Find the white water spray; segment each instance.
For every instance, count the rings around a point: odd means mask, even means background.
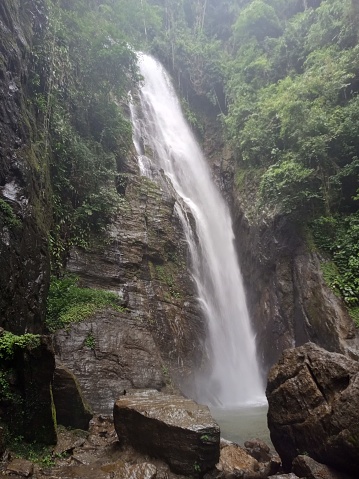
[[[151,171],[162,169],[172,183],[179,197],[176,206],[177,213],[182,223],[191,254],[192,271],[197,287],[199,301],[206,319],[208,328],[207,349],[209,364],[204,373],[198,373],[195,379],[194,395],[196,399],[207,404],[224,407],[263,402],[264,394],[256,356],[255,338],[251,329],[240,271],[234,246],[234,237],[230,215],[227,206],[212,181],[207,163],[182,113],[178,99],[170,80],[161,64],[148,55],[139,54],[139,66],[145,82],[139,91],[141,114],[137,116],[135,106],[131,106],[134,129],[134,142],[137,150],[141,173],[151,177]],[[195,220],[196,235],[192,229],[185,210],[190,211]],[[149,160],[144,153],[144,144],[152,153],[153,159]]]

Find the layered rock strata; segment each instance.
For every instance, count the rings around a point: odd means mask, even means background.
[[[203,356],[202,345],[205,329],[196,297],[195,286],[188,269],[188,257],[187,246],[174,208],[175,196],[170,184],[161,175],[154,181],[140,175],[135,157],[129,158],[126,171],[120,211],[107,232],[106,238],[99,244],[94,244],[89,250],[73,249],[68,264],[68,271],[80,277],[83,286],[105,289],[119,294],[124,311],[103,310],[82,323],[75,324],[56,334],[54,339],[56,352],[61,361],[76,375],[85,397],[95,412],[110,413],[114,402],[124,389],[135,388],[156,388],[173,387],[172,378],[179,387],[190,379],[192,371],[200,365]],[[94,339],[92,347],[86,346],[86,339],[90,333]]]
[[[260,215],[252,209],[256,202],[256,188],[255,179],[249,178],[239,193],[236,189],[233,210],[237,249],[247,293],[248,306],[257,336],[258,351],[265,371],[278,360],[284,349],[299,346],[309,341],[313,342],[330,351],[346,354],[353,357],[358,357],[358,336],[353,321],[350,317],[342,300],[326,285],[321,268],[322,258],[310,249],[306,243],[302,230],[285,217]]]
[[[73,325],[67,330],[58,331],[55,338],[55,345],[58,351],[58,356],[61,360],[66,361],[67,367],[75,374],[85,398],[96,412],[107,414],[112,413],[114,400],[126,390],[133,388],[164,388],[166,379],[162,367],[161,357],[150,332],[138,321],[132,319],[127,315],[108,310],[97,313],[93,318]],[[94,344],[89,346],[85,343],[90,333],[94,340]]]

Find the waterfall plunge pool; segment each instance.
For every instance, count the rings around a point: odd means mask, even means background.
[[[270,434],[267,425],[267,418],[268,404],[260,405],[249,405],[233,408],[220,408],[210,407],[211,413],[214,418],[220,426],[221,433],[221,437],[243,446],[245,441],[255,438],[263,440],[269,447],[273,448],[270,438]]]

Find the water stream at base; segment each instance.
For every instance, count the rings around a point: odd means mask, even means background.
[[[182,223],[191,256],[191,270],[198,290],[198,299],[207,322],[208,334],[206,341],[208,367],[197,373],[191,393],[192,397],[202,403],[225,408],[248,404],[261,404],[265,402],[262,382],[257,361],[255,339],[250,324],[242,281],[234,245],[234,236],[228,208],[214,184],[206,161],[182,113],[179,101],[167,73],[159,62],[146,54],[139,54],[139,67],[144,80],[139,92],[140,105],[131,104],[135,146],[137,151],[141,173],[151,177],[154,171],[162,171],[170,180],[178,196],[176,211]],[[194,232],[189,219],[190,215],[196,222]],[[151,160],[145,155],[145,151],[151,151]]]
[[[211,413],[219,425],[221,432],[221,437],[234,442],[243,446],[246,441],[253,438],[258,438],[265,442],[268,446],[273,447],[271,442],[269,430],[267,424],[267,415],[268,407],[266,403],[265,405],[247,406],[232,408],[220,408],[210,407]]]

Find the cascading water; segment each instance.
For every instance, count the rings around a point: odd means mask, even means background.
[[[263,402],[264,394],[256,354],[255,338],[251,330],[242,281],[234,246],[234,237],[229,211],[213,182],[205,159],[182,113],[179,101],[169,78],[161,64],[148,55],[139,54],[139,65],[144,81],[139,93],[141,111],[137,113],[133,102],[131,106],[135,142],[142,174],[151,176],[151,171],[162,170],[171,181],[178,196],[176,209],[183,226],[191,255],[193,276],[197,286],[199,301],[206,319],[208,328],[207,349],[209,367],[197,375],[193,394],[197,400],[212,405],[227,407],[259,402]],[[195,220],[195,232],[193,231],[187,215],[188,210]],[[144,147],[151,151],[151,161],[145,156]]]

